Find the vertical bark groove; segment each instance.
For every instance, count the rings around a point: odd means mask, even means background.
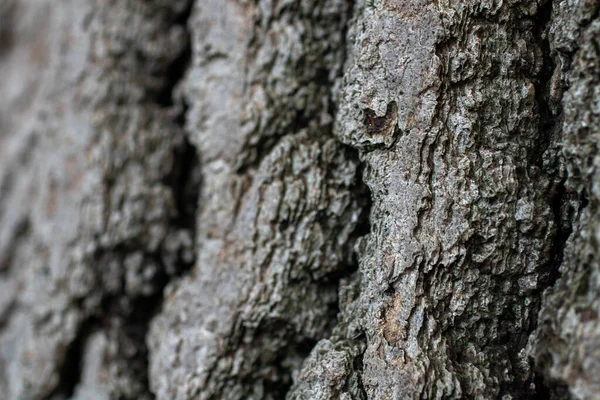
[[[463,0],[47,0],[0,0],[0,195],[0,393],[8,399],[275,400],[460,399],[596,399],[600,391],[600,256],[597,243],[600,237],[600,108],[600,3],[596,0]]]

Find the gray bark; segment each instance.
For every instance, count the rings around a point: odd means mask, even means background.
[[[0,261],[0,397],[10,399],[496,399],[600,399],[600,157],[600,3],[595,0],[426,1],[415,0],[0,0]]]

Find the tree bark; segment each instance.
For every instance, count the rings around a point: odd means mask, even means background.
[[[383,0],[0,0],[0,251],[0,391],[6,399],[460,399],[600,399],[600,105],[600,3],[596,0],[467,0],[463,1]]]

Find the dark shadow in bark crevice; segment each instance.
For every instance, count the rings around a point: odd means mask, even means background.
[[[75,393],[80,382],[83,364],[85,360],[85,344],[92,333],[102,331],[120,350],[115,354],[110,353],[110,364],[127,369],[127,379],[136,389],[132,391],[146,399],[154,397],[150,390],[148,375],[149,364],[146,337],[152,320],[162,307],[164,290],[173,277],[180,276],[187,272],[195,262],[194,250],[197,206],[200,193],[200,161],[195,147],[184,134],[187,107],[175,93],[189,65],[191,53],[190,37],[187,26],[193,3],[189,0],[183,13],[173,16],[172,25],[184,27],[186,44],[180,54],[167,67],[162,78],[164,84],[158,92],[148,91],[147,106],[168,110],[165,114],[177,131],[164,133],[182,135],[173,147],[173,164],[171,170],[161,182],[171,193],[176,208],[165,228],[174,235],[188,233],[190,243],[178,250],[166,249],[161,246],[158,251],[149,254],[142,242],[133,241],[98,250],[89,261],[94,270],[98,287],[99,305],[91,311],[85,312],[86,318],[79,328],[76,336],[67,349],[61,365],[59,382],[48,398],[69,398]],[[148,293],[131,294],[127,292],[125,286],[126,267],[124,263],[127,257],[142,252],[143,256],[142,263],[156,266],[155,274],[148,283],[153,289]],[[122,287],[117,290],[105,288],[103,283],[104,265],[108,259],[120,264],[119,271]],[[83,298],[77,307],[85,309]],[[136,349],[130,354],[122,349]],[[110,191],[111,185],[109,181],[106,191]],[[128,398],[122,392],[119,397]],[[166,263],[165,257],[172,257]]]
[[[530,163],[539,167],[554,181],[549,191],[547,200],[552,209],[555,231],[548,261],[541,270],[538,304],[535,310],[538,314],[542,305],[544,291],[554,286],[561,275],[560,268],[563,262],[566,245],[573,230],[573,223],[578,211],[575,205],[579,203],[581,208],[580,199],[565,187],[567,177],[560,167],[563,162],[561,155],[562,127],[563,118],[562,97],[557,100],[552,98],[551,89],[553,75],[557,64],[551,49],[549,33],[553,12],[553,0],[549,0],[540,6],[534,20],[534,36],[542,54],[542,65],[538,74],[533,80],[538,117],[539,146],[533,149],[530,159]],[[521,398],[539,399],[568,398],[566,387],[544,378],[543,366],[537,365],[531,359],[532,376],[524,384],[529,386],[523,389]],[[528,333],[535,334],[539,321],[534,319]],[[519,393],[518,388],[513,388],[512,393]],[[563,93],[568,88],[561,88]]]
[[[13,22],[17,7],[17,2],[11,0],[0,2],[0,62],[13,46],[15,38],[13,28],[14,30]]]

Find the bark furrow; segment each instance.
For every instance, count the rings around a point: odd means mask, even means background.
[[[600,395],[600,205],[598,144],[600,140],[600,5],[597,0],[63,0],[0,0],[0,261],[0,397],[11,399],[292,399],[598,399]]]

